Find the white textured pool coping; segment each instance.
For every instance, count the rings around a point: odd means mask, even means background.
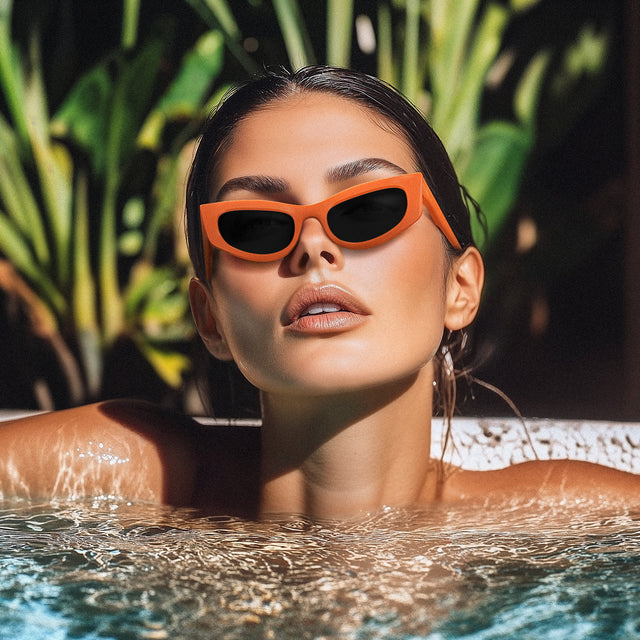
[[[452,422],[452,435],[445,457],[446,461],[469,470],[482,470],[497,469],[528,460],[543,459],[571,459],[588,461],[640,474],[640,423],[543,419],[489,418],[467,418],[455,417]],[[441,455],[444,426],[441,418],[433,418],[431,456],[438,459]],[[233,424],[258,425],[259,421],[239,420]],[[204,423],[217,423],[210,419],[202,419]]]
[[[464,468],[482,470],[500,468],[536,458],[543,459],[568,459],[588,461],[631,472],[640,473],[640,423],[538,419],[525,419],[526,430],[520,420],[513,418],[458,418],[453,420],[452,441],[445,459]],[[432,456],[440,456],[441,446],[442,421],[435,418],[432,428]]]
[[[640,423],[542,419],[525,419],[526,429],[518,418],[458,418],[453,419],[452,439],[444,459],[465,469],[476,470],[497,469],[528,460],[538,459],[569,459],[589,461],[640,474]],[[434,418],[432,426],[432,441],[431,456],[438,458],[441,454],[443,427],[442,419]],[[0,420],[13,418],[34,413],[27,411],[0,411]],[[258,421],[247,420],[225,421],[218,422],[242,425],[258,425]],[[217,424],[215,420],[202,418],[203,424]]]

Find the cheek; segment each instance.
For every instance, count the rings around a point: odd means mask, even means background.
[[[255,368],[258,360],[258,368],[270,358],[276,319],[274,309],[277,305],[277,297],[273,284],[278,280],[272,264],[256,265],[226,255],[221,257],[211,281],[216,307],[216,314],[220,332],[224,335],[236,363],[242,372],[253,382],[250,372]]]
[[[251,335],[259,330],[268,310],[272,307],[268,290],[269,276],[260,272],[265,271],[238,259],[226,255],[219,259],[216,271],[211,280],[212,289],[217,305],[217,313],[219,328],[231,345],[236,342],[235,335],[240,334]]]
[[[418,223],[404,239],[403,243],[394,248],[394,252],[385,259],[386,267],[380,275],[386,282],[386,286],[398,305],[415,310],[416,316],[420,311],[430,317],[435,313],[443,322],[446,296],[446,283],[447,261],[446,252],[439,233],[427,220],[422,224]]]
[[[387,263],[386,278],[387,301],[391,308],[391,312],[396,348],[405,352],[407,357],[415,356],[422,365],[430,360],[440,344],[444,330],[444,323],[446,311],[446,277],[448,262],[445,249],[438,231],[434,235],[430,229],[419,229],[419,233],[411,234],[402,250]]]

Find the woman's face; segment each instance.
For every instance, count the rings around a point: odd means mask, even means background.
[[[223,345],[248,380],[265,392],[321,394],[370,388],[416,374],[429,363],[441,340],[447,311],[447,262],[441,234],[425,212],[419,221],[386,243],[372,249],[346,249],[333,243],[315,218],[305,220],[298,243],[284,259],[266,263],[250,262],[219,251],[211,281],[209,304]],[[417,170],[412,151],[401,137],[384,127],[365,108],[345,99],[322,93],[309,93],[285,98],[245,118],[236,128],[231,143],[218,162],[211,193],[211,199],[269,199],[297,204],[313,204],[356,184]]]

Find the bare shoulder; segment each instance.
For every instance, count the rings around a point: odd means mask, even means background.
[[[192,419],[145,402],[128,400],[113,400],[62,411],[40,414],[0,423],[0,497],[50,497],[73,498],[105,495],[134,500],[142,500],[202,508],[210,512],[251,515],[257,511],[260,458],[260,437],[258,428],[230,427],[205,427]]]
[[[188,418],[167,412],[151,404],[137,401],[113,400],[57,412],[41,414],[0,423],[0,491],[3,496],[40,496],[79,497],[91,495],[114,495],[125,498],[158,501],[176,504],[188,503],[194,491],[196,459],[193,443],[195,423]]]
[[[443,501],[453,501],[483,497],[487,498],[518,497],[529,499],[538,497],[543,499],[572,498],[608,499],[633,504],[640,504],[640,475],[634,474],[587,462],[571,460],[555,460],[553,461],[533,461],[516,464],[500,470],[484,471],[471,471],[457,470],[446,480],[443,492]]]

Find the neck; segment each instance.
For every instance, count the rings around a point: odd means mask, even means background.
[[[409,379],[366,391],[309,397],[263,394],[262,461],[261,511],[301,513],[318,517],[342,516],[378,509],[384,506],[403,506],[434,499],[436,491],[436,471],[430,460],[432,397],[432,376],[428,366]]]

